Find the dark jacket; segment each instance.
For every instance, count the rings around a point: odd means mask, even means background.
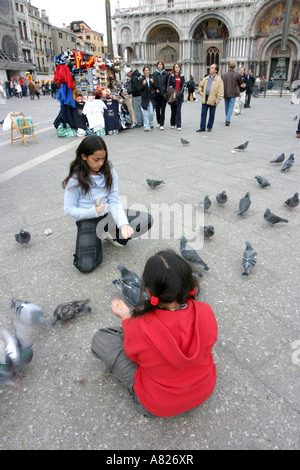
[[[139,90],[139,84],[141,76],[141,73],[137,70],[136,70],[132,73],[131,77],[128,90],[127,89],[128,94],[132,94],[134,96],[140,96],[141,94]]]
[[[195,90],[196,83],[195,82],[193,79],[191,79],[187,81],[186,85],[189,91],[190,92],[194,92]]]
[[[244,80],[247,86],[246,87],[246,92],[248,93],[252,93],[254,87],[255,79],[253,76],[246,74],[245,75],[245,80]]]
[[[169,77],[168,87],[172,86],[174,89],[176,84],[175,75],[173,74],[172,73]],[[185,82],[185,80],[184,75],[181,74],[181,83],[180,92],[183,97]]]
[[[152,75],[155,80],[157,89],[160,92],[156,94],[159,95],[164,95],[166,92],[168,84],[169,76],[168,72],[165,70],[164,70],[161,72],[157,70]]]
[[[141,105],[143,109],[147,109],[150,101],[154,102],[156,94],[156,83],[152,75],[150,74],[149,78],[151,81],[151,77],[153,79],[153,83],[152,84],[150,80],[150,86],[148,86],[147,80],[145,86],[143,83],[144,79],[145,81],[145,76],[143,75],[139,81],[139,87],[138,87],[141,97]]]
[[[239,97],[240,95],[240,86],[243,82],[240,74],[232,69],[230,69],[225,73],[223,74],[221,78],[222,78],[224,86],[224,98],[228,98]]]

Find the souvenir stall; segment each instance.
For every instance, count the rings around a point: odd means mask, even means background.
[[[54,122],[58,136],[78,137],[95,134],[100,136],[118,134],[119,130],[134,127],[134,125],[122,94],[122,89],[117,85],[116,75],[121,69],[122,61],[120,57],[116,57],[111,61],[92,56],[86,61],[82,52],[69,50],[55,58],[56,66],[54,81],[58,87],[57,98],[60,102],[60,111]]]

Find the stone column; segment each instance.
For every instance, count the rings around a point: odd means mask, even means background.
[[[287,0],[286,2],[285,15],[282,33],[280,50],[277,65],[275,71],[273,75],[275,87],[280,88],[287,78],[286,70],[287,48],[288,35],[289,31],[291,14],[292,8],[293,0]]]

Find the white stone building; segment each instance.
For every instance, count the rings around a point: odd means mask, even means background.
[[[125,64],[140,70],[146,64],[151,66],[152,72],[156,67],[158,58],[164,61],[166,70],[170,70],[175,62],[181,63],[183,72],[186,77],[193,75],[196,81],[202,79],[209,69],[210,63],[217,62],[220,68],[220,74],[227,71],[230,60],[236,60],[237,65],[252,69],[255,75],[264,75],[268,80],[275,71],[280,51],[286,5],[286,0],[187,0],[140,0],[138,6],[130,8],[117,8],[112,18],[115,52],[122,57]],[[300,0],[288,0],[292,5],[286,50],[286,68],[287,80],[292,81],[299,78],[300,54]]]

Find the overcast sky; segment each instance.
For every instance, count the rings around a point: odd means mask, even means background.
[[[64,24],[68,25],[73,21],[82,20],[92,29],[104,34],[105,45],[107,43],[106,38],[106,29],[105,0],[89,0],[70,2],[66,2],[63,0],[30,0],[32,5],[45,10],[51,24],[60,27]],[[140,0],[119,0],[119,4],[121,8],[138,5]],[[110,0],[111,10],[111,15],[113,15],[116,6],[118,2],[117,0]]]

